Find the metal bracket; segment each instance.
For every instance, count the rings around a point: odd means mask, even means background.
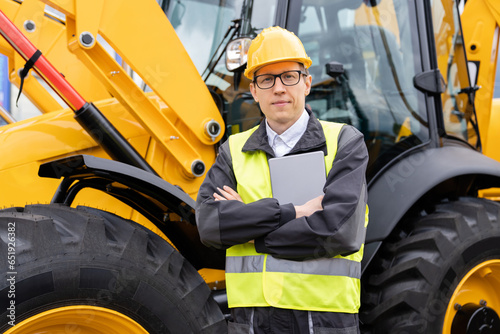
[[[99,31],[99,27],[103,10],[104,10],[104,0],[86,0],[84,1],[74,1],[75,9],[78,14],[76,18],[76,35],[78,38],[80,45],[84,48],[91,48],[95,45]]]

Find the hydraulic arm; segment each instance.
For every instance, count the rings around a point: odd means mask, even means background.
[[[0,8],[12,21],[42,52],[47,59],[54,64],[58,64],[58,68],[77,91],[88,101],[95,101],[111,98],[110,94],[100,82],[78,59],[67,47],[67,34],[66,25],[60,19],[45,12],[45,4],[38,0],[26,0],[21,3],[16,1],[8,0],[0,0]],[[60,110],[61,106],[33,75],[29,75],[24,79],[23,92],[38,109],[43,113]],[[0,42],[0,52],[7,56],[9,61],[10,80],[19,87],[20,83],[19,70],[24,66],[25,60],[19,56],[3,38]]]
[[[495,128],[496,124],[500,124],[500,113],[496,112],[492,108],[492,102],[497,60],[500,27],[500,2],[493,0],[471,0],[467,2],[461,15],[464,39],[469,65],[469,73],[472,86],[476,85],[481,88],[475,93],[475,103],[478,116],[478,122],[483,144],[483,149],[485,154],[500,161],[500,151],[495,147],[500,137],[499,131]]]
[[[16,2],[3,0],[2,6],[13,14],[17,8],[16,25],[27,31],[28,38],[36,40],[41,37],[38,29],[53,29],[59,42],[48,47],[60,47],[63,40],[79,62],[79,68],[83,63],[103,89],[98,89],[96,94],[104,94],[115,97],[154,139],[159,148],[174,158],[181,167],[184,175],[189,178],[204,175],[206,164],[196,145],[212,145],[222,137],[222,118],[216,105],[172,27],[156,2],[139,2],[131,0],[42,1],[34,0],[27,0],[20,5]],[[106,41],[121,58],[158,98],[153,99],[138,86],[129,74],[101,44],[99,36]],[[32,85],[26,82],[25,87],[27,93],[33,100],[50,101],[36,103],[37,105],[48,104],[43,110],[50,111],[55,109],[54,99],[45,93],[38,95],[40,88],[36,82]],[[46,15],[44,3],[66,15],[64,22],[54,22],[55,19]],[[12,54],[9,59],[14,59],[14,76],[25,63]],[[86,80],[76,76],[68,78],[68,82]],[[189,131],[179,131],[180,124]],[[139,13],[148,13],[148,15],[136,15]],[[172,66],[163,67],[167,63]],[[28,32],[34,27],[33,33]]]
[[[117,160],[143,169],[154,173],[153,169],[147,164],[139,153],[132,147],[100,112],[95,106],[86,102],[81,96],[51,64],[46,59],[41,53],[16,27],[5,15],[4,13],[0,11],[0,33],[17,52],[21,57],[27,61],[26,65],[26,71],[33,67],[36,71],[54,90],[67,104],[75,113],[75,117],[79,122],[87,131],[104,149],[110,156]]]

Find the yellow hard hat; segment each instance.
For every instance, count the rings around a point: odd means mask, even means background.
[[[248,55],[247,67],[244,74],[248,79],[253,80],[254,73],[261,67],[267,65],[278,62],[289,61],[293,61],[301,63],[308,69],[313,62],[307,55],[303,45],[299,38],[294,33],[277,26],[264,29],[252,42],[249,48]]]

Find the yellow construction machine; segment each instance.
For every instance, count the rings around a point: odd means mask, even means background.
[[[224,1],[192,0],[0,0],[0,51],[8,57],[10,78],[43,114],[0,127],[0,218],[0,331],[11,334],[77,331],[81,333],[226,333],[229,315],[225,301],[224,251],[207,248],[200,243],[194,216],[194,200],[205,173],[216,157],[218,144],[230,135],[258,124],[263,117],[248,88],[250,82],[242,76],[248,44],[264,28],[278,24],[298,34],[312,60],[313,86],[306,102],[318,118],[355,125],[364,135],[370,158],[367,173],[370,215],[363,260],[361,323],[362,333],[500,333],[500,204],[481,197],[479,192],[500,186],[500,163],[482,154],[480,149],[495,136],[482,130],[495,120],[482,115],[488,107],[470,79],[468,60],[473,59],[472,41],[483,32],[466,35],[460,24],[474,4],[498,9],[493,0],[470,0],[465,4],[451,0],[246,0]],[[46,90],[42,80],[54,88],[55,94]],[[498,38],[489,44],[498,47]]]
[[[498,48],[500,28],[500,2],[491,0],[471,0],[464,1],[461,16],[464,35],[464,47],[467,52],[467,58],[472,90],[478,116],[477,124],[481,137],[482,153],[500,162],[500,151],[497,144],[500,140],[500,132],[498,128],[500,124],[500,104],[493,99],[494,87],[498,57]],[[500,200],[500,189],[489,189],[482,192],[484,196],[496,200]]]

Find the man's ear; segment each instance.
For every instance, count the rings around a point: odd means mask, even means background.
[[[249,86],[250,90],[251,93],[255,101],[255,102],[259,102],[257,97],[255,85],[252,81]]]
[[[306,87],[305,92],[306,97],[308,95],[309,95],[311,89],[312,83],[312,76],[310,75],[308,75],[305,80]]]

